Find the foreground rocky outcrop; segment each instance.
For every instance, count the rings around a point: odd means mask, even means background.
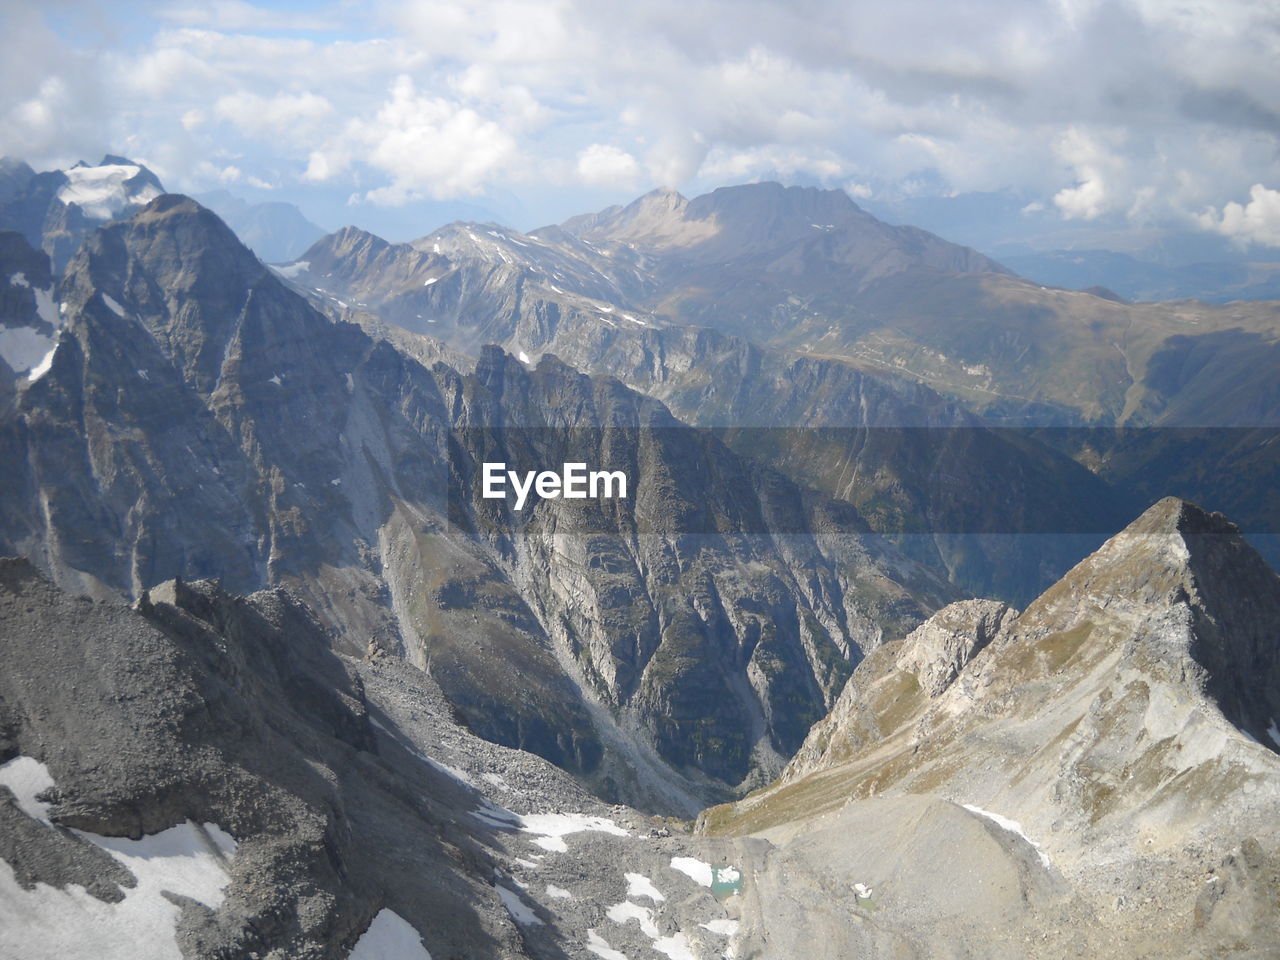
[[[131,607],[64,594],[24,560],[0,560],[0,891],[0,954],[24,960],[181,960],[469,957],[589,960],[588,944],[613,944],[638,956],[657,942],[706,953],[725,943],[726,908],[680,866],[726,855],[719,844],[692,839],[660,820],[598,802],[566,774],[531,754],[490,745],[452,722],[450,705],[427,675],[393,658],[355,659],[335,654],[327,632],[298,600],[279,588],[241,598],[210,582],[162,584]]]
[[[841,835],[861,881],[877,890],[874,915],[862,910],[845,934],[850,957],[898,946],[908,955],[933,956],[950,937],[998,956],[1202,956],[1225,950],[1241,956],[1270,957],[1279,943],[1272,920],[1280,891],[1280,633],[1280,580],[1224,518],[1171,497],[1158,503],[1019,614],[1003,605],[977,601],[950,605],[902,641],[879,650],[861,663],[831,715],[814,729],[778,784],[737,804],[705,813],[703,825],[713,833],[762,834],[776,842],[789,869],[821,876],[831,871],[821,854]],[[936,867],[912,873],[907,861],[926,858]],[[1000,934],[979,933],[982,923],[995,923]],[[982,852],[993,839],[1006,853]],[[974,883],[948,893],[961,877]]]

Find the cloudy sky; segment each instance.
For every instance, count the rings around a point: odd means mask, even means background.
[[[840,187],[873,210],[940,218],[971,243],[985,217],[1006,239],[1099,238],[1098,242],[1181,231],[1269,249],[1280,245],[1280,6],[1273,0],[951,0],[791,0],[398,0],[331,2],[0,0],[0,151],[44,169],[111,151],[146,161],[170,189],[197,192],[223,187],[250,199],[288,198],[328,229],[350,221],[399,237],[427,232],[436,217],[476,212],[525,229],[670,184],[688,192],[765,177]]]

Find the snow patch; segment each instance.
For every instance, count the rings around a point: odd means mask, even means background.
[[[1038,844],[1029,838],[1019,823],[995,813],[983,809],[974,805],[963,804],[964,809],[993,821],[1004,829],[1017,835],[1031,846],[1036,852],[1042,865],[1047,868],[1051,866],[1051,861]]]
[[[28,288],[29,284],[26,279],[24,272],[19,271],[13,274],[10,281],[12,286],[23,288]]]
[[[481,808],[469,814],[489,826],[504,830],[519,830],[521,826],[521,818],[517,815],[494,803],[485,797],[481,797]]]
[[[234,839],[216,825],[187,822],[138,840],[106,837],[78,830],[71,832],[107,852],[136,878],[136,886],[123,888],[124,900],[113,904],[96,899],[75,883],[62,890],[40,882],[30,891],[20,887],[9,864],[0,859],[0,930],[4,930],[6,954],[34,960],[92,957],[96,960],[182,960],[175,935],[180,908],[165,897],[164,892],[186,896],[214,909],[221,905],[228,876],[225,863],[237,851]],[[21,809],[47,824],[48,805],[34,798],[55,784],[45,765],[29,757],[18,757],[0,767],[0,781],[13,792]]]
[[[40,794],[56,785],[45,764],[33,758],[26,756],[19,756],[0,766],[0,785],[7,787],[13,794],[19,808],[31,818],[46,824],[50,823],[47,814],[52,804],[40,801],[35,798]]]
[[[553,884],[547,884],[546,889],[546,893],[549,897],[557,899],[574,899],[573,894],[568,890],[557,886]]]
[[[521,362],[528,364],[531,362],[529,356],[523,351],[518,352],[518,357]]]
[[[56,342],[54,338],[40,332],[32,327],[22,326],[18,327],[0,327],[0,357],[16,373],[21,373],[39,365],[44,360],[51,357]]]
[[[672,960],[698,960],[685,934],[681,932],[675,932],[672,936],[656,938],[652,945],[654,950],[667,956]]]
[[[627,838],[630,834],[618,826],[610,819],[582,814],[534,814],[519,817],[521,831],[540,835],[533,842],[539,846],[550,851],[564,852],[568,849],[562,837],[580,832],[602,832]]]
[[[278,374],[270,378],[268,382],[270,382],[278,386],[282,385],[282,380]]]
[[[384,908],[378,913],[357,942],[348,956],[349,960],[431,960],[431,955],[422,943],[422,939],[415,928],[392,910]]]
[[[654,922],[652,909],[627,901],[608,907],[606,914],[607,918],[620,925],[625,925],[628,921],[633,919],[637,921],[642,932],[647,936],[655,940],[661,936],[661,932]]]
[[[213,823],[199,825],[189,821],[137,840],[102,836],[77,830],[73,832],[103,849],[138,878],[138,894],[150,893],[158,898],[162,889],[191,898],[213,909],[221,905],[224,897],[223,890],[229,878],[223,863],[235,854],[237,844],[231,836]]]
[[[61,322],[61,316],[64,311],[64,305],[57,304],[53,295],[53,287],[45,289],[35,289],[33,292],[36,303],[38,317],[55,329],[59,329]]]
[[[100,295],[106,306],[119,317],[125,317],[125,312],[121,304],[109,295],[104,293]]]
[[[711,865],[695,858],[689,857],[674,857],[671,861],[671,868],[685,874],[702,886],[711,887],[713,880],[713,873]]]
[[[642,874],[634,873],[626,873],[625,877],[628,882],[627,898],[649,897],[655,903],[664,901],[665,897],[653,884],[651,880]]]
[[[699,925],[703,928],[713,933],[724,936],[733,936],[739,931],[739,920],[724,918],[715,920]]]
[[[516,893],[501,885],[496,885],[495,889],[508,912],[516,923],[523,926],[536,926],[544,924]]]
[[[52,363],[59,343],[55,342],[54,345],[48,352],[38,365],[32,368],[28,375],[28,381],[33,382],[38,380],[51,369]]]
[[[568,851],[568,846],[563,838],[569,834],[588,831],[603,832],[625,837],[631,836],[610,819],[582,814],[540,814],[518,815],[482,797],[480,808],[471,812],[471,816],[494,828],[504,830],[515,830],[536,835],[531,841],[545,851],[562,853]]]
[[[626,955],[610,946],[594,929],[589,929],[586,950],[606,960],[628,960]]]
[[[141,173],[137,165],[109,164],[95,167],[76,167],[62,171],[69,181],[57,193],[56,198],[65,204],[76,204],[91,218],[105,220],[117,216],[127,205],[145,205],[161,194],[151,183],[134,192],[125,183]]]
[[[1275,719],[1271,718],[1269,727],[1266,732],[1273,742],[1278,746],[1280,746],[1280,727],[1278,727]]]

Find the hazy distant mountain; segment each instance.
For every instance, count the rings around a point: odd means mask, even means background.
[[[1126,254],[1103,250],[1057,250],[1043,253],[1005,256],[1004,262],[1024,276],[1040,283],[1071,289],[1102,286],[1129,300],[1144,301],[1191,299],[1220,304],[1235,300],[1280,300],[1280,262],[1256,262],[1243,259],[1237,262],[1209,262],[1170,266],[1145,261]]]
[[[289,261],[297,257],[326,232],[308,219],[291,203],[276,201],[250,203],[223,190],[196,195],[196,199],[219,215],[244,243],[264,261],[274,263]]]
[[[1256,404],[1237,393],[1182,404],[1147,367],[1160,365],[1159,355],[1193,341],[1206,347],[1223,336],[1236,373],[1215,378],[1218,384],[1256,382],[1272,367],[1271,351],[1280,339],[1280,312],[1273,303],[1252,303],[1220,308],[1183,304],[1126,305],[1106,296],[1052,290],[1013,275],[983,256],[916,229],[889,227],[857,208],[844,193],[759,184],[721,190],[689,202],[673,195],[651,194],[627,207],[569,221],[566,228],[616,257],[638,254],[655,283],[639,305],[664,318],[715,327],[763,344],[813,354],[844,357],[919,379],[1000,423],[1255,423]],[[1233,344],[1248,340],[1254,352],[1236,351]],[[1272,423],[1280,419],[1280,411],[1267,411]]]

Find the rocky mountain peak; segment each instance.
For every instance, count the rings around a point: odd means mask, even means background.
[[[717,213],[729,217],[757,216],[763,212],[791,219],[809,218],[806,223],[816,222],[820,225],[831,225],[831,221],[822,219],[833,217],[839,222],[860,211],[844,190],[799,186],[785,186],[777,182],[766,181],[719,188],[690,202],[688,215],[692,218],[700,218]]]
[[[1227,518],[1172,496],[1156,503],[1048,590],[1020,616],[998,655],[984,659],[985,696],[1022,697],[1017,692],[1028,677],[1045,682],[1114,662],[1116,671],[1176,690],[1175,697],[1202,697],[1230,724],[1261,744],[1280,746],[1269,734],[1280,715],[1280,579]]]
[[[90,237],[69,265],[61,288],[70,323],[86,322],[109,326],[138,322],[149,331],[160,348],[198,390],[208,393],[219,378],[228,343],[256,294],[284,294],[279,282],[216,215],[184,195],[164,194],[155,199],[131,219],[109,224]]]
[[[390,245],[387,241],[370,232],[353,225],[348,225],[321,239],[302,257],[307,260],[315,249],[323,245],[332,256],[339,256],[362,252],[376,254]]]
[[[1207,512],[1192,502],[1171,496],[1160,500],[1149,508],[1126,529],[1125,533],[1138,534],[1178,534],[1189,535],[1212,534],[1228,536],[1239,536],[1240,528],[1219,512]]]

